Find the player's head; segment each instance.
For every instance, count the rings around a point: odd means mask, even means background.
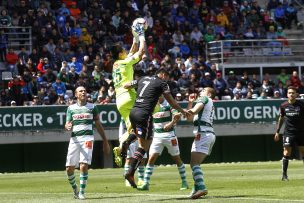
[[[161,68],[156,71],[156,75],[163,80],[167,80],[165,81],[169,80],[169,73],[165,68]]]
[[[297,88],[293,86],[289,86],[287,89],[287,96],[289,101],[293,101],[298,97]]]
[[[77,99],[78,100],[82,101],[86,101],[87,93],[85,87],[81,86],[80,86],[76,88],[75,92],[75,96]]]
[[[200,96],[206,96],[212,99],[214,99],[216,94],[216,93],[214,89],[210,87],[207,87],[203,88],[204,89],[200,92]]]
[[[127,55],[125,51],[120,43],[116,43],[111,49],[112,58],[115,60],[120,60],[125,59]]]

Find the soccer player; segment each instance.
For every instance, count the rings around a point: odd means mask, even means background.
[[[176,124],[181,118],[181,114],[176,111],[176,110],[171,108],[167,101],[161,96],[159,99],[160,106],[157,111],[153,114],[153,118],[154,132],[152,143],[149,150],[149,157],[144,176],[144,184],[137,187],[140,190],[149,190],[150,180],[150,176],[151,178],[154,168],[154,164],[158,157],[162,152],[165,146],[168,150],[169,155],[170,154],[177,165],[178,169],[182,182],[180,190],[188,189],[188,184],[186,180],[186,173],[185,166],[182,161],[180,157],[180,153],[179,149],[178,140],[175,134],[174,128]]]
[[[97,130],[103,140],[103,149],[105,153],[110,154],[110,147],[106,136],[103,128],[99,120],[99,115],[97,109],[95,105],[91,103],[87,103],[87,94],[86,90],[82,85],[75,90],[75,95],[77,99],[77,103],[69,106],[67,110],[66,117],[65,130],[72,131],[68,149],[67,157],[66,162],[66,170],[69,182],[73,189],[74,197],[82,200],[86,198],[84,194],[87,183],[88,175],[88,165],[91,164],[93,148],[94,137],[93,132],[93,123],[94,121]],[[80,189],[79,191],[76,183],[74,174],[75,168],[79,166],[80,163]]]
[[[280,107],[280,115],[279,117],[275,135],[274,134],[274,139],[276,142],[279,141],[279,133],[283,123],[285,120],[285,127],[283,135],[283,148],[282,169],[282,181],[288,181],[287,171],[290,157],[292,150],[292,146],[298,145],[300,153],[304,158],[304,102],[300,100],[296,100],[298,95],[297,90],[294,86],[289,86],[287,92],[288,101],[282,103]]]
[[[125,89],[125,84],[132,81],[134,72],[133,65],[139,62],[145,52],[146,46],[145,38],[144,33],[145,32],[144,27],[138,24],[135,35],[137,35],[133,39],[133,43],[127,58],[123,58],[123,51],[122,47],[118,45],[114,47],[114,50],[112,50],[112,55],[114,59],[118,59],[116,60],[113,66],[113,70],[112,75],[115,89],[116,93],[116,102],[117,108],[122,117],[125,122],[127,127],[127,131],[124,135],[120,141],[120,146],[113,149],[115,158],[115,161],[118,166],[122,165],[122,156],[126,156],[125,154],[121,155],[122,142],[126,139],[131,132],[131,124],[129,119],[129,115],[132,108],[134,104],[136,96],[136,92],[134,88]],[[139,42],[139,48],[137,47]]]
[[[208,192],[204,182],[203,176],[203,172],[200,165],[208,155],[210,155],[214,143],[216,138],[213,128],[214,110],[213,100],[215,96],[215,89],[207,87],[201,91],[200,96],[196,100],[196,94],[192,94],[189,98],[188,109],[194,116],[187,120],[192,120],[194,125],[193,133],[195,137],[192,145],[191,154],[191,159],[190,164],[194,181],[194,187],[191,193],[190,198],[195,199],[207,195]],[[192,108],[194,100],[197,103]]]
[[[162,68],[157,71],[156,76],[148,77],[149,76],[143,77],[138,81],[137,95],[135,103],[130,113],[130,119],[133,129],[137,137],[129,136],[125,143],[132,143],[136,137],[138,138],[139,146],[131,160],[129,171],[125,175],[125,179],[128,180],[132,187],[137,188],[137,186],[134,180],[134,173],[138,166],[142,160],[150,145],[152,136],[152,114],[160,96],[163,94],[165,98],[171,106],[186,116],[188,116],[191,114],[180,107],[171,95],[169,87],[166,81],[169,79],[169,74],[167,70]],[[137,83],[134,81],[127,86],[130,88]]]

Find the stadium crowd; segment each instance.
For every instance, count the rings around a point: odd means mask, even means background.
[[[225,79],[216,64],[209,61],[204,50],[205,44],[213,40],[236,39],[268,39],[285,38],[283,29],[290,29],[293,23],[297,26],[302,26],[304,17],[304,11],[296,9],[288,0],[270,0],[266,8],[261,8],[256,0],[232,1],[177,0],[173,1],[164,0],[152,1],[135,0],[123,1],[83,0],[73,1],[69,0],[55,1],[24,0],[12,1],[0,0],[1,4],[0,26],[32,26],[33,48],[29,54],[20,43],[20,50],[15,50],[8,46],[8,41],[5,29],[1,29],[0,46],[0,61],[5,62],[8,70],[12,72],[13,78],[1,92],[1,106],[44,105],[61,105],[70,104],[75,101],[73,93],[76,87],[83,86],[88,89],[88,100],[95,103],[104,104],[115,102],[115,93],[111,76],[113,61],[111,54],[111,47],[117,43],[122,44],[125,50],[129,50],[133,38],[130,27],[134,19],[138,17],[144,17],[149,25],[146,34],[147,51],[140,62],[134,67],[136,74],[153,75],[161,66],[169,70],[171,77],[169,83],[173,96],[179,101],[186,101],[190,93],[197,93],[204,87],[215,87],[218,100],[229,98],[234,100],[249,99],[286,98],[286,88],[290,85],[297,87],[300,94],[304,94],[304,80],[299,77],[295,70],[291,75],[286,74],[285,68],[274,80],[266,73],[260,82],[257,75],[249,75],[245,71],[242,76],[238,76],[231,70]]]

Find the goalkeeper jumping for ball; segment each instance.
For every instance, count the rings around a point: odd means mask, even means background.
[[[124,58],[122,46],[116,45],[112,51],[112,57],[116,60],[113,66],[113,71],[112,75],[114,83],[116,94],[116,102],[117,108],[122,117],[126,124],[127,132],[121,137],[119,147],[115,147],[113,150],[115,158],[115,162],[118,166],[122,166],[122,158],[126,156],[127,149],[123,149],[124,143],[126,139],[130,136],[136,137],[131,131],[132,127],[129,119],[129,115],[135,101],[136,96],[136,92],[134,88],[128,89],[125,88],[125,84],[129,83],[133,81],[133,73],[134,75],[133,65],[139,62],[144,54],[146,49],[145,35],[145,30],[147,26],[146,21],[142,18],[137,18],[133,23],[132,27],[133,39],[133,43],[130,50],[128,55]],[[129,146],[129,142],[126,146]]]

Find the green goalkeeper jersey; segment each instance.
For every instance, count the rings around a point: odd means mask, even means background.
[[[137,63],[140,59],[141,58],[135,58],[132,56],[123,60],[119,60],[114,63],[113,67],[113,71],[112,75],[114,83],[116,94],[118,96],[123,93],[127,91],[129,91],[123,87],[124,85],[125,84],[132,81],[133,79],[134,70],[133,69],[133,65]]]
[[[66,117],[66,122],[72,122],[72,137],[79,136],[88,135],[92,135],[93,137],[93,124],[94,120],[98,119],[98,113],[97,108],[94,104],[90,103],[88,103],[84,106],[80,106],[76,103],[68,107]]]

